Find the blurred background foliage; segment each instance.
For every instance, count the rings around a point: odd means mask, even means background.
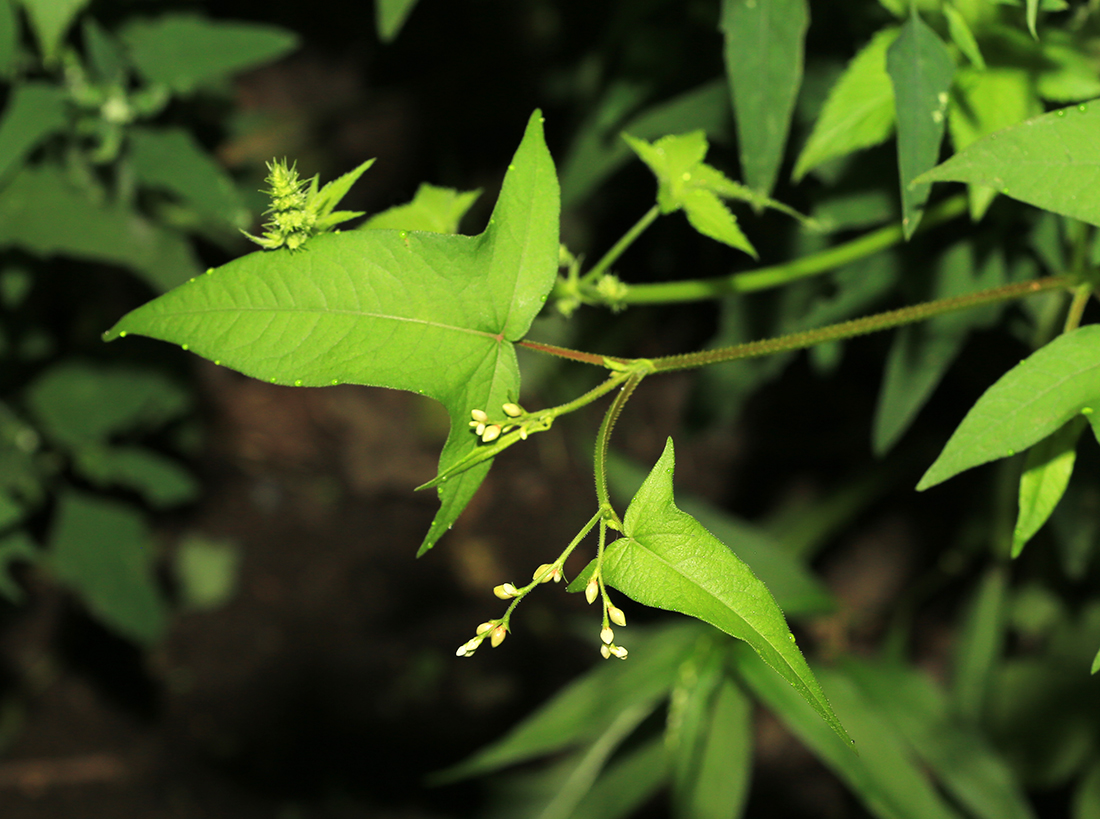
[[[579,600],[546,594],[524,606],[516,634],[499,650],[458,664],[452,652],[495,604],[488,590],[555,555],[590,511],[587,443],[599,416],[570,417],[524,451],[503,457],[464,518],[428,559],[411,560],[434,505],[410,490],[429,477],[446,422],[416,397],[355,388],[295,390],[251,382],[154,343],[103,346],[98,335],[131,307],[248,249],[240,231],[261,222],[263,163],[284,155],[324,181],[379,156],[345,206],[373,214],[413,200],[421,183],[494,193],[529,112],[541,106],[563,189],[563,240],[573,253],[599,256],[651,206],[654,181],[617,134],[647,139],[703,128],[711,145],[707,161],[737,179],[740,160],[721,23],[738,3],[715,0],[379,2],[376,9],[345,3],[0,0],[0,639],[0,812],[3,816],[488,817],[955,817],[1100,816],[1097,688],[1088,666],[1100,640],[1095,553],[1100,495],[1095,448],[1085,442],[1066,498],[1020,560],[1008,562],[1020,462],[974,471],[922,496],[911,490],[969,405],[999,374],[1057,331],[1064,306],[1055,295],[920,328],[647,382],[621,423],[611,485],[622,505],[675,431],[679,502],[753,567],[787,612],[861,755],[854,758],[756,659],[707,628],[630,607],[630,661],[598,665]],[[698,303],[544,315],[537,337],[610,355],[655,356],[798,330],[906,303],[1073,268],[1098,256],[1085,226],[972,190],[970,212],[874,255],[775,292],[730,295]],[[901,214],[892,120],[869,116],[828,145],[810,137],[853,58],[908,13],[908,3],[855,1],[811,6],[803,77],[772,196],[816,218],[818,233],[774,213],[737,212],[764,265],[781,263],[897,223]],[[916,5],[956,58],[949,146],[1061,104],[1100,96],[1094,3],[921,2]],[[676,215],[655,223],[615,268],[631,284],[724,276],[755,266],[747,256],[701,239]],[[572,397],[594,374],[549,360],[523,360],[528,407]],[[481,196],[460,225],[479,231],[495,196]],[[504,767],[550,755],[546,766]]]

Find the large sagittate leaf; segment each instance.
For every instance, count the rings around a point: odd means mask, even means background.
[[[802,76],[804,39],[809,23],[808,0],[771,0],[765,3],[754,0],[723,0],[720,27],[725,35],[725,65],[735,114],[743,175],[747,184],[765,195],[770,194],[777,177]]]
[[[898,134],[897,141],[902,204],[902,225],[906,239],[910,238],[918,226],[930,189],[930,184],[912,185],[913,180],[936,163],[944,131],[949,90],[954,72],[954,62],[950,53],[938,36],[915,13],[903,26],[899,35],[887,52],[887,69],[893,83]]]
[[[291,32],[274,26],[252,23],[217,21],[193,14],[165,14],[154,19],[129,21],[120,32],[120,37],[129,49],[134,66],[151,82],[162,83],[178,92],[187,93],[204,84],[222,80],[236,73],[281,57],[298,46],[298,37]]]
[[[126,315],[105,336],[107,341],[133,332],[184,346],[199,355],[267,382],[298,386],[356,383],[408,390],[440,400],[451,415],[451,431],[440,460],[441,473],[473,451],[479,443],[467,425],[473,408],[497,414],[502,404],[518,398],[520,381],[513,343],[523,337],[554,283],[558,258],[559,193],[553,162],[544,142],[541,114],[535,111],[512,161],[487,230],[476,237],[378,230],[353,231],[314,237],[299,251],[255,252],[199,277]],[[420,549],[423,554],[448,529],[476,490],[491,464],[488,460],[440,485],[442,505]]]
[[[603,570],[606,581],[641,604],[694,616],[751,645],[753,649],[806,699],[836,733],[847,740],[847,736],[798,648],[782,613],[768,589],[735,554],[689,515],[675,507],[673,492],[674,451],[670,438],[662,455],[630,505],[624,519],[624,537],[614,542],[606,551]]]
[[[826,161],[884,142],[891,135],[895,123],[894,92],[886,66],[886,51],[898,36],[898,28],[888,27],[879,31],[872,39],[851,61],[831,91],[809,138],[798,158],[792,175],[795,181]]]
[[[1100,408],[1100,325],[1089,325],[1060,336],[1034,353],[1003,376],[976,402],[917,486],[920,492],[975,466],[1016,454],[1051,434],[1077,414],[1084,414],[1092,420],[1095,409]]]
[[[1095,138],[1100,129],[1100,104],[1092,103],[1075,106],[1046,114],[989,135],[917,178],[917,182],[956,181],[989,187],[1009,197],[1096,225],[1100,225],[1100,142]]]

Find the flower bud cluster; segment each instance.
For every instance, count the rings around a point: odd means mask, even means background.
[[[562,567],[554,564],[542,564],[533,572],[532,580],[537,580],[541,583],[546,583],[552,581],[556,583],[563,581]]]
[[[505,583],[494,587],[493,592],[495,596],[502,600],[507,600],[519,596],[519,593],[516,587],[511,583]]]
[[[501,435],[519,427],[521,439],[526,440],[528,433],[527,426],[522,424],[508,423],[513,419],[517,419],[527,415],[524,409],[515,403],[510,402],[502,405],[502,410],[507,419],[502,422],[492,422],[485,411],[480,409],[471,410],[471,420],[469,425],[485,444],[498,439]]]
[[[481,623],[476,630],[476,635],[457,649],[456,656],[461,657],[468,657],[472,656],[485,639],[489,639],[492,648],[498,647],[503,641],[507,634],[507,628],[501,621],[494,620]]]

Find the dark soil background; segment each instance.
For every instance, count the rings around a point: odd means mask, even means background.
[[[57,589],[29,575],[30,606],[4,611],[0,664],[17,705],[0,714],[0,818],[170,819],[442,818],[476,816],[484,800],[479,783],[428,789],[423,778],[488,742],[598,659],[596,621],[581,599],[551,586],[524,602],[509,640],[466,661],[453,656],[478,623],[502,611],[490,588],[519,579],[558,554],[595,509],[587,449],[600,416],[584,412],[501,457],[468,511],[431,554],[413,558],[437,505],[434,494],[411,491],[433,475],[444,428],[439,409],[412,395],[355,387],[297,390],[266,385],[191,359],[204,441],[192,465],[206,483],[202,502],[161,520],[160,536],[166,557],[186,532],[233,539],[243,556],[237,594],[220,610],[178,616],[166,644],[146,655],[97,626]],[[238,80],[235,109],[265,125],[234,130],[217,140],[222,161],[239,170],[285,154],[325,180],[374,155],[380,159],[353,192],[352,208],[375,211],[410,199],[420,181],[486,191],[465,228],[480,230],[531,109],[544,108],[551,150],[560,160],[571,130],[586,113],[585,60],[598,62],[602,72],[647,78],[657,100],[721,74],[720,39],[713,26],[714,3],[421,2],[395,44],[378,45],[367,4],[209,4],[211,14],[283,24],[304,36],[301,53]],[[821,380],[801,359],[781,382],[753,400],[740,422],[677,438],[677,484],[751,517],[793,498],[814,496],[872,465],[867,438],[885,339],[855,343],[832,381]],[[911,494],[916,471],[900,475],[828,552],[820,567],[846,606],[806,635],[811,644],[840,646],[876,635],[899,589],[922,568],[921,546],[949,517]],[[858,816],[851,799],[775,721],[761,714],[752,816]],[[615,437],[621,449],[650,464],[689,415],[693,378],[677,374],[647,382],[631,404]],[[644,355],[678,352],[704,341],[715,326],[713,307],[628,312],[616,337],[586,329],[590,349]],[[565,241],[596,254],[648,207],[653,183],[642,168],[622,172],[586,211],[565,214]],[[727,274],[733,255],[708,249],[671,257],[690,276]],[[629,263],[632,278],[646,278],[669,261],[641,247]],[[923,633],[926,655],[942,657],[945,634],[933,619]],[[524,400],[536,408],[556,400],[554,379]],[[975,353],[967,373],[998,365]],[[624,604],[633,625],[653,616]],[[957,420],[970,389],[946,413]],[[814,420],[806,419],[806,395],[813,395]],[[832,444],[806,452],[825,434]]]

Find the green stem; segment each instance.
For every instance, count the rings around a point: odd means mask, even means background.
[[[1073,297],[1066,318],[1063,330],[1063,333],[1068,333],[1078,328],[1087,302],[1092,292],[1092,288],[1090,284],[1084,283],[1075,288],[1073,292]]]
[[[655,205],[649,209],[581,279],[582,284],[589,283],[597,280],[629,247],[638,237],[645,230],[653,223],[660,214],[659,207]]]
[[[562,358],[601,366],[605,366],[608,361],[624,364],[628,362],[628,359],[609,357],[597,354],[578,351],[546,343],[526,340],[520,340],[517,345],[540,352],[542,352]]]
[[[617,304],[630,305],[689,302],[712,299],[732,293],[748,293],[776,287],[800,279],[822,274],[878,252],[903,240],[902,226],[898,222],[819,252],[782,264],[715,278],[646,284],[630,285]],[[954,218],[966,212],[966,196],[960,195],[944,201],[927,211],[919,229],[925,230]],[[589,291],[586,296],[593,299],[593,294]]]
[[[633,374],[628,371],[614,371],[604,382],[575,399],[564,404],[554,407],[547,411],[552,413],[554,417],[570,413],[592,402],[606,394],[625,381]]]
[[[839,340],[912,323],[946,313],[1026,296],[1065,286],[1068,282],[1067,277],[1049,277],[1000,287],[960,296],[928,302],[811,330],[719,349],[666,357],[651,360],[654,371],[663,372],[699,367],[705,365],[807,348],[825,342]]]
[[[598,433],[594,459],[594,467],[597,497],[601,509],[607,509],[614,513],[611,508],[607,484],[606,465],[610,439],[616,421],[633,392],[644,377],[642,372],[628,372],[626,381],[605,414]],[[615,521],[621,529],[621,524],[616,518]]]

